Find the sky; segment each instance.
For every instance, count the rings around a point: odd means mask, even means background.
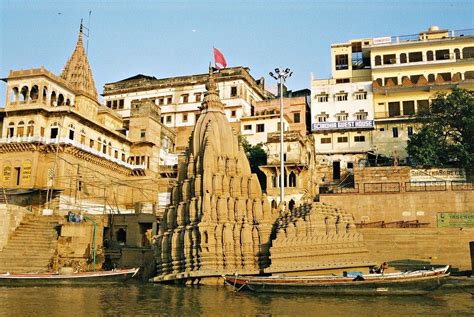
[[[105,83],[118,81],[139,74],[143,74],[163,78],[204,73],[213,59],[212,48],[217,47],[225,56],[229,66],[249,66],[253,78],[265,77],[267,87],[276,85],[276,81],[267,74],[276,67],[290,68],[294,75],[286,81],[288,88],[294,90],[310,88],[311,73],[318,79],[331,78],[330,45],[336,43],[343,43],[352,39],[414,34],[428,29],[432,24],[450,30],[474,28],[474,1],[421,1],[417,0],[405,1],[303,1],[279,0],[215,1],[156,1],[146,0],[122,1],[100,0],[94,1],[0,0],[0,78],[6,78],[10,70],[35,68],[43,66],[54,73],[59,75],[76,44],[81,17],[90,29],[88,47],[88,56],[99,95]],[[6,85],[2,80],[0,87],[0,106],[4,104]]]

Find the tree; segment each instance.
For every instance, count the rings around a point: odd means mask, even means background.
[[[245,137],[241,136],[240,135],[239,140],[246,154],[250,164],[251,172],[257,174],[258,177],[263,190],[267,189],[266,188],[266,177],[264,173],[258,167],[267,164],[267,154],[263,148],[262,142],[254,146],[247,141]]]
[[[431,104],[430,108],[420,111],[417,118],[421,125],[421,129],[416,133],[411,136],[407,146],[407,151],[412,161],[416,164],[434,166],[459,166],[471,171],[474,161],[474,92],[458,88],[454,88],[450,94],[438,94]]]

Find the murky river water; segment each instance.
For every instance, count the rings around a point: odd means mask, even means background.
[[[92,316],[115,315],[141,316],[145,315],[166,316],[421,316],[474,316],[474,297],[458,289],[454,290],[438,291],[428,296],[415,296],[393,297],[383,296],[361,297],[331,297],[327,296],[282,294],[257,294],[245,292],[235,293],[223,286],[182,287],[163,285],[141,284],[113,285],[77,286],[0,287],[0,316]]]

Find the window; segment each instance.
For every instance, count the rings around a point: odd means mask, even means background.
[[[112,109],[117,109],[118,101],[119,100],[113,100],[112,105]]]
[[[463,59],[474,58],[474,47],[466,47],[462,49],[463,57]]]
[[[327,120],[327,115],[319,115],[321,116],[317,116],[318,123],[319,122],[326,122]]]
[[[80,139],[81,144],[83,144],[84,146],[86,138],[85,134],[81,134],[81,141]]]
[[[236,117],[236,110],[232,110],[231,113],[231,117],[234,118]]]
[[[409,56],[409,61],[410,63],[415,62],[421,62],[422,60],[422,52],[411,52],[410,54],[409,52],[408,58]]]
[[[413,134],[413,127],[412,126],[408,126],[407,128],[407,132],[408,136],[412,136]]]
[[[384,128],[380,128],[379,130],[380,132],[384,132],[386,130]]]
[[[402,53],[401,55],[400,53],[400,63],[407,63],[407,55],[406,53]]]
[[[264,132],[265,128],[264,130],[264,124],[257,124],[256,127],[257,132]]]
[[[124,109],[124,99],[120,99],[119,101],[119,105],[118,108],[120,109]]]
[[[90,139],[89,143],[89,147],[92,148],[94,147],[94,140],[92,139]]]
[[[294,123],[300,123],[300,113],[293,113],[293,119]]]
[[[112,104],[112,103],[110,100],[106,102],[106,106],[109,108],[111,108]]]
[[[432,51],[428,51],[427,54],[427,61],[432,61],[434,60],[434,56]]]
[[[393,127],[392,130],[392,134],[393,138],[398,138],[398,127]]]
[[[464,79],[466,80],[470,79],[474,79],[474,71],[466,71],[464,74]]]
[[[337,55],[335,56],[335,60],[336,70],[344,70],[348,69],[348,56],[347,54],[343,54],[341,55]]]
[[[415,113],[414,101],[403,101],[403,115],[414,115]]]
[[[347,98],[348,94],[346,93],[338,93],[336,96],[336,100],[339,101],[347,101]]]
[[[391,64],[396,64],[396,55],[394,54],[390,54],[386,55],[383,55],[383,63],[384,65]]]
[[[367,98],[367,92],[363,91],[364,92],[356,92],[354,95],[355,99],[358,100],[366,100]]]
[[[451,73],[440,73],[437,75],[442,77],[444,81],[451,81]]]
[[[429,100],[418,100],[417,103],[417,108],[418,112],[425,112],[429,110]]]
[[[436,50],[435,53],[436,60],[445,60],[450,59],[450,54],[448,49],[443,49],[445,50]]]
[[[164,99],[165,101],[164,97],[160,97],[159,99],[158,97],[158,104],[160,105],[164,105]]]
[[[145,138],[146,134],[146,129],[141,129],[140,132],[140,138],[143,138],[141,139]]]
[[[356,120],[366,120],[368,115],[368,113],[366,112],[361,111],[358,113],[356,113]]]
[[[74,130],[70,129],[72,130],[69,130],[69,138],[70,140],[74,140]]]
[[[252,129],[252,125],[244,125],[244,130],[251,130]]]
[[[182,100],[182,103],[188,103],[189,99],[189,95],[187,94],[185,94],[181,96]]]
[[[320,139],[321,144],[330,144],[331,142],[331,138],[329,137],[324,137]]]
[[[114,158],[117,159],[118,159],[118,152],[116,149],[114,152]]]
[[[380,55],[376,55],[378,56],[375,56],[375,65],[377,66],[382,64],[381,56]]]
[[[166,123],[171,123],[171,121],[172,117],[170,116],[166,116]]]
[[[337,140],[338,143],[347,143],[348,141],[348,137],[346,136],[342,136],[344,137],[338,137]]]
[[[435,80],[435,75],[433,74],[429,74],[428,77],[428,82],[434,82]]]
[[[172,97],[170,96],[168,97],[167,98],[167,104],[172,104]]]
[[[365,136],[361,135],[357,136],[354,136],[354,142],[365,142]]]
[[[196,102],[200,102],[201,100],[201,93],[196,93],[195,96],[195,100]]]
[[[237,86],[232,86],[231,89],[231,97],[236,97],[237,95]]]
[[[347,121],[348,117],[348,114],[344,113],[340,113],[336,115],[337,119],[337,121]]]
[[[183,117],[182,121],[185,122],[189,121],[188,120],[188,114],[183,114],[182,117]]]
[[[326,94],[322,94],[324,95],[317,95],[316,97],[318,102],[328,102],[328,95]]]
[[[410,75],[410,79],[411,83],[416,84],[421,76],[424,76],[422,75]]]
[[[400,116],[400,102],[390,102],[388,103],[389,111],[389,117],[393,117]]]

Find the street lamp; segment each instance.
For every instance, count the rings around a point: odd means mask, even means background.
[[[286,210],[285,209],[284,198],[284,146],[283,131],[284,127],[283,122],[283,82],[292,75],[292,73],[289,68],[275,68],[274,73],[270,71],[269,75],[278,81],[279,81],[279,86],[280,108],[280,201],[282,204],[282,211]]]

